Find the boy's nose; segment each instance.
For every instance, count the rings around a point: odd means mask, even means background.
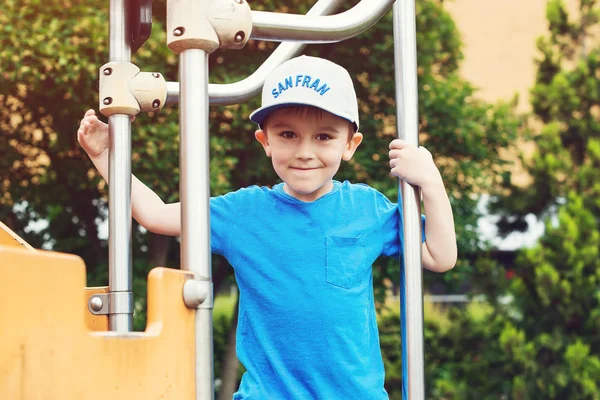
[[[303,159],[310,159],[314,157],[314,151],[312,143],[308,140],[301,140],[296,149],[296,158]]]

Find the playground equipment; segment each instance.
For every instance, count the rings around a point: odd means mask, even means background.
[[[131,54],[149,37],[151,25],[151,0],[110,0],[109,62],[100,68],[100,111],[108,117],[110,142],[109,179],[109,286],[105,288],[85,288],[85,267],[78,257],[33,249],[5,226],[0,224],[0,266],[5,282],[23,282],[0,292],[0,326],[4,335],[0,345],[0,399],[90,399],[111,397],[117,399],[145,398],[213,399],[212,318],[213,299],[210,248],[209,209],[208,104],[236,104],[259,93],[266,74],[276,66],[299,53],[306,43],[336,42],[353,37],[374,25],[393,4],[399,138],[418,145],[415,20],[414,1],[363,0],[348,11],[328,16],[342,4],[342,0],[319,0],[306,16],[252,11],[245,0],[169,0],[167,4],[167,45],[180,56],[179,82],[167,82],[159,72],[142,72],[130,62]],[[133,310],[131,241],[131,117],[145,111],[158,111],[166,104],[177,104],[180,111],[180,194],[182,209],[181,257],[183,272],[159,267],[150,272],[148,284],[148,323],[145,333],[131,333]],[[422,281],[420,195],[418,190],[403,182],[399,189],[404,218],[404,259],[402,271],[402,317],[404,381],[404,397],[413,400],[424,399]],[[208,56],[218,48],[242,48],[249,38],[284,42],[255,73],[240,82],[224,85],[208,85]],[[64,374],[64,370],[81,371],[80,375]]]

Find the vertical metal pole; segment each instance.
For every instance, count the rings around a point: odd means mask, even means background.
[[[208,281],[212,287],[209,200],[210,195],[209,176],[209,136],[208,55],[204,50],[190,49],[180,53],[180,169],[181,177],[180,188],[182,211],[181,253],[182,269],[192,271],[198,280]],[[210,305],[205,308],[198,308],[195,315],[196,343],[196,400],[214,399],[213,381],[212,297],[204,302]],[[208,295],[212,296],[212,288]]]
[[[401,180],[399,191],[399,204],[402,208],[404,235],[404,260],[401,270],[401,301],[403,384],[403,398],[411,400],[424,400],[424,376],[423,316],[421,230],[420,190]],[[396,88],[397,126],[398,137],[418,147],[418,102],[415,0],[395,1],[393,8],[395,76]]]
[[[110,143],[109,148],[109,288],[110,295],[109,326],[111,331],[126,332],[133,329],[132,267],[131,244],[131,123],[128,115],[113,115],[108,118]],[[128,34],[125,0],[110,0],[109,35],[109,61],[129,62],[131,54]]]

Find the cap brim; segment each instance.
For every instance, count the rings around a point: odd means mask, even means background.
[[[259,125],[262,129],[265,119],[272,113],[277,110],[289,107],[298,106],[308,106],[317,108],[326,111],[330,113],[346,120],[353,124],[356,132],[358,129],[358,121],[353,121],[345,115],[341,115],[335,112],[324,107],[317,106],[313,104],[306,103],[300,102],[289,102],[285,103],[280,103],[268,106],[262,107],[254,111],[249,117],[251,121]]]

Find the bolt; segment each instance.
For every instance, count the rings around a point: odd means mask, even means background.
[[[112,103],[113,99],[110,97],[108,97],[103,99],[103,104],[105,105],[109,105]]]
[[[112,74],[112,68],[108,67],[103,70],[103,74],[106,76],[108,76]]]
[[[182,36],[185,31],[185,28],[181,27],[178,27],[173,31],[173,35],[176,36]]]
[[[235,0],[235,2],[239,4],[243,4],[243,0]]]
[[[158,108],[159,107],[161,103],[160,100],[156,99],[155,99],[152,104],[153,109],[154,108]]]
[[[92,297],[90,300],[90,307],[93,311],[98,312],[102,309],[103,305],[102,299],[99,297]]]
[[[235,36],[234,39],[236,43],[240,43],[244,40],[245,36],[244,32],[243,31],[239,31]]]
[[[152,73],[152,76],[155,78],[160,78],[160,74],[155,72],[156,73]]]

